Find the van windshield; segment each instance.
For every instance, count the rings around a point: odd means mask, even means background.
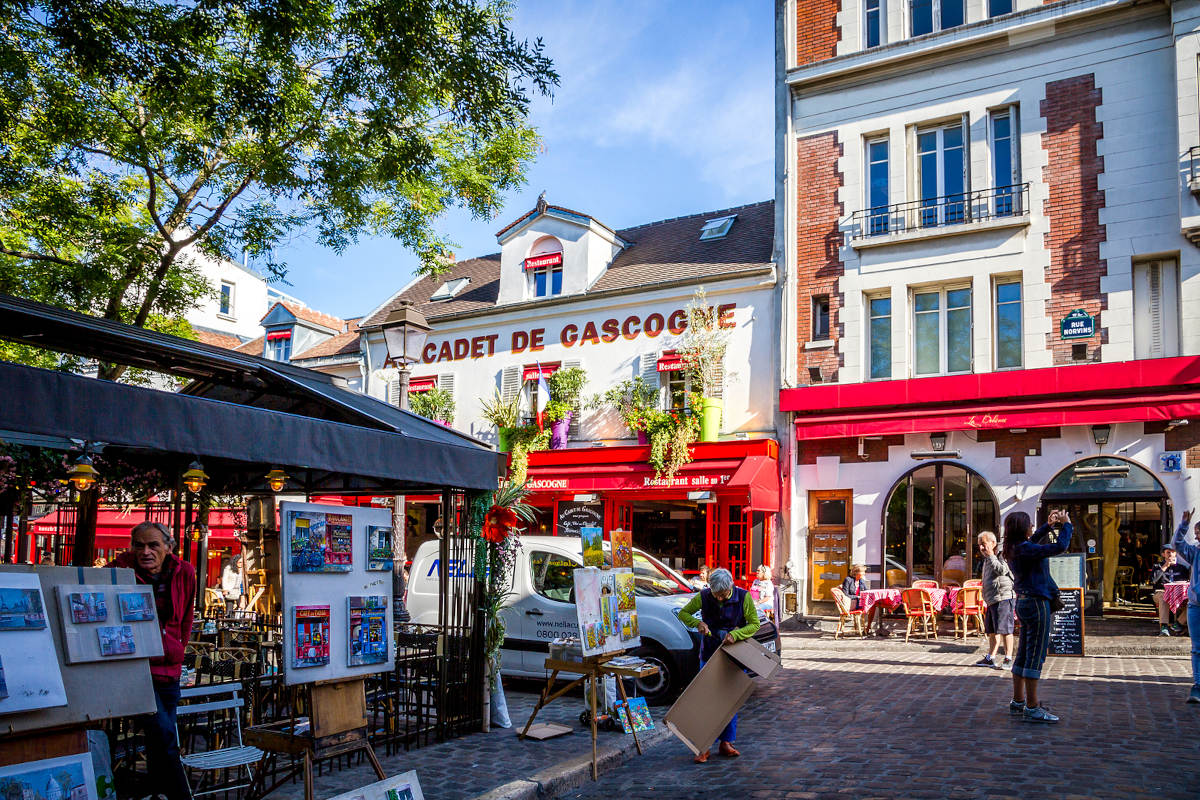
[[[634,549],[633,568],[636,594],[642,596],[666,596],[680,594],[689,594],[695,591],[691,586],[681,583],[662,566],[641,551]],[[611,555],[606,542],[605,559],[606,565],[611,566]]]

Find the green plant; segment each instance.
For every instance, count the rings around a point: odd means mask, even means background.
[[[453,424],[455,409],[455,402],[451,393],[445,389],[436,387],[427,391],[409,395],[410,411],[432,420],[439,420],[449,425]]]
[[[678,350],[695,385],[704,397],[714,397],[722,385],[724,360],[730,337],[729,330],[720,326],[715,309],[708,305],[703,287],[698,287],[686,309],[688,325],[680,340]]]
[[[521,397],[519,391],[506,399],[497,388],[492,398],[484,400],[481,405],[481,413],[483,418],[499,428],[515,428],[519,423],[521,408]]]
[[[579,367],[572,367],[557,370],[546,378],[552,401],[560,401],[573,410],[579,406],[582,390],[587,380],[586,371]]]
[[[699,395],[692,394],[692,408],[676,409],[668,411],[651,411],[646,415],[647,432],[650,448],[649,464],[654,467],[657,477],[669,481],[673,479],[677,471],[692,460],[690,444],[697,439],[700,429],[700,417],[691,409],[698,408]]]
[[[628,429],[634,433],[647,430],[648,415],[656,411],[659,393],[658,389],[651,386],[639,375],[632,379],[623,381],[592,400],[590,405],[607,405],[617,412]]]
[[[510,461],[509,482],[515,485],[524,484],[528,467],[528,452],[543,450],[548,448],[551,433],[549,429],[539,430],[535,425],[525,425],[513,429],[510,441]]]
[[[574,410],[572,406],[563,401],[552,399],[547,404],[543,412],[545,421],[552,423],[561,421],[566,418],[568,414]]]

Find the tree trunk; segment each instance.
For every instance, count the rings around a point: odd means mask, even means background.
[[[99,492],[96,487],[80,493],[78,505],[72,556],[72,566],[92,567],[95,556],[96,529],[98,517]]]

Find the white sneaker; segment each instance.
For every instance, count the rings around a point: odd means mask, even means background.
[[[1024,710],[1022,716],[1023,721],[1029,722],[1046,723],[1052,724],[1059,722],[1059,718],[1049,713],[1047,709],[1041,706],[1032,708],[1026,707]]]

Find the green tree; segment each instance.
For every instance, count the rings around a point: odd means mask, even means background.
[[[393,237],[420,256],[424,274],[439,272],[450,244],[434,231],[439,215],[457,205],[485,218],[498,212],[503,192],[519,185],[538,142],[527,120],[531,93],[550,94],[559,79],[540,42],[519,40],[508,27],[510,5],[504,0],[209,0],[187,4],[158,0],[0,0],[0,290],[140,326],[178,329],[181,316],[209,292],[190,254],[238,259],[243,251],[261,261],[272,279],[283,280],[287,266],[272,257],[276,245],[302,235],[338,252],[364,235]],[[104,365],[102,377],[120,378],[122,367]],[[31,354],[11,346],[1,355],[25,359]]]

